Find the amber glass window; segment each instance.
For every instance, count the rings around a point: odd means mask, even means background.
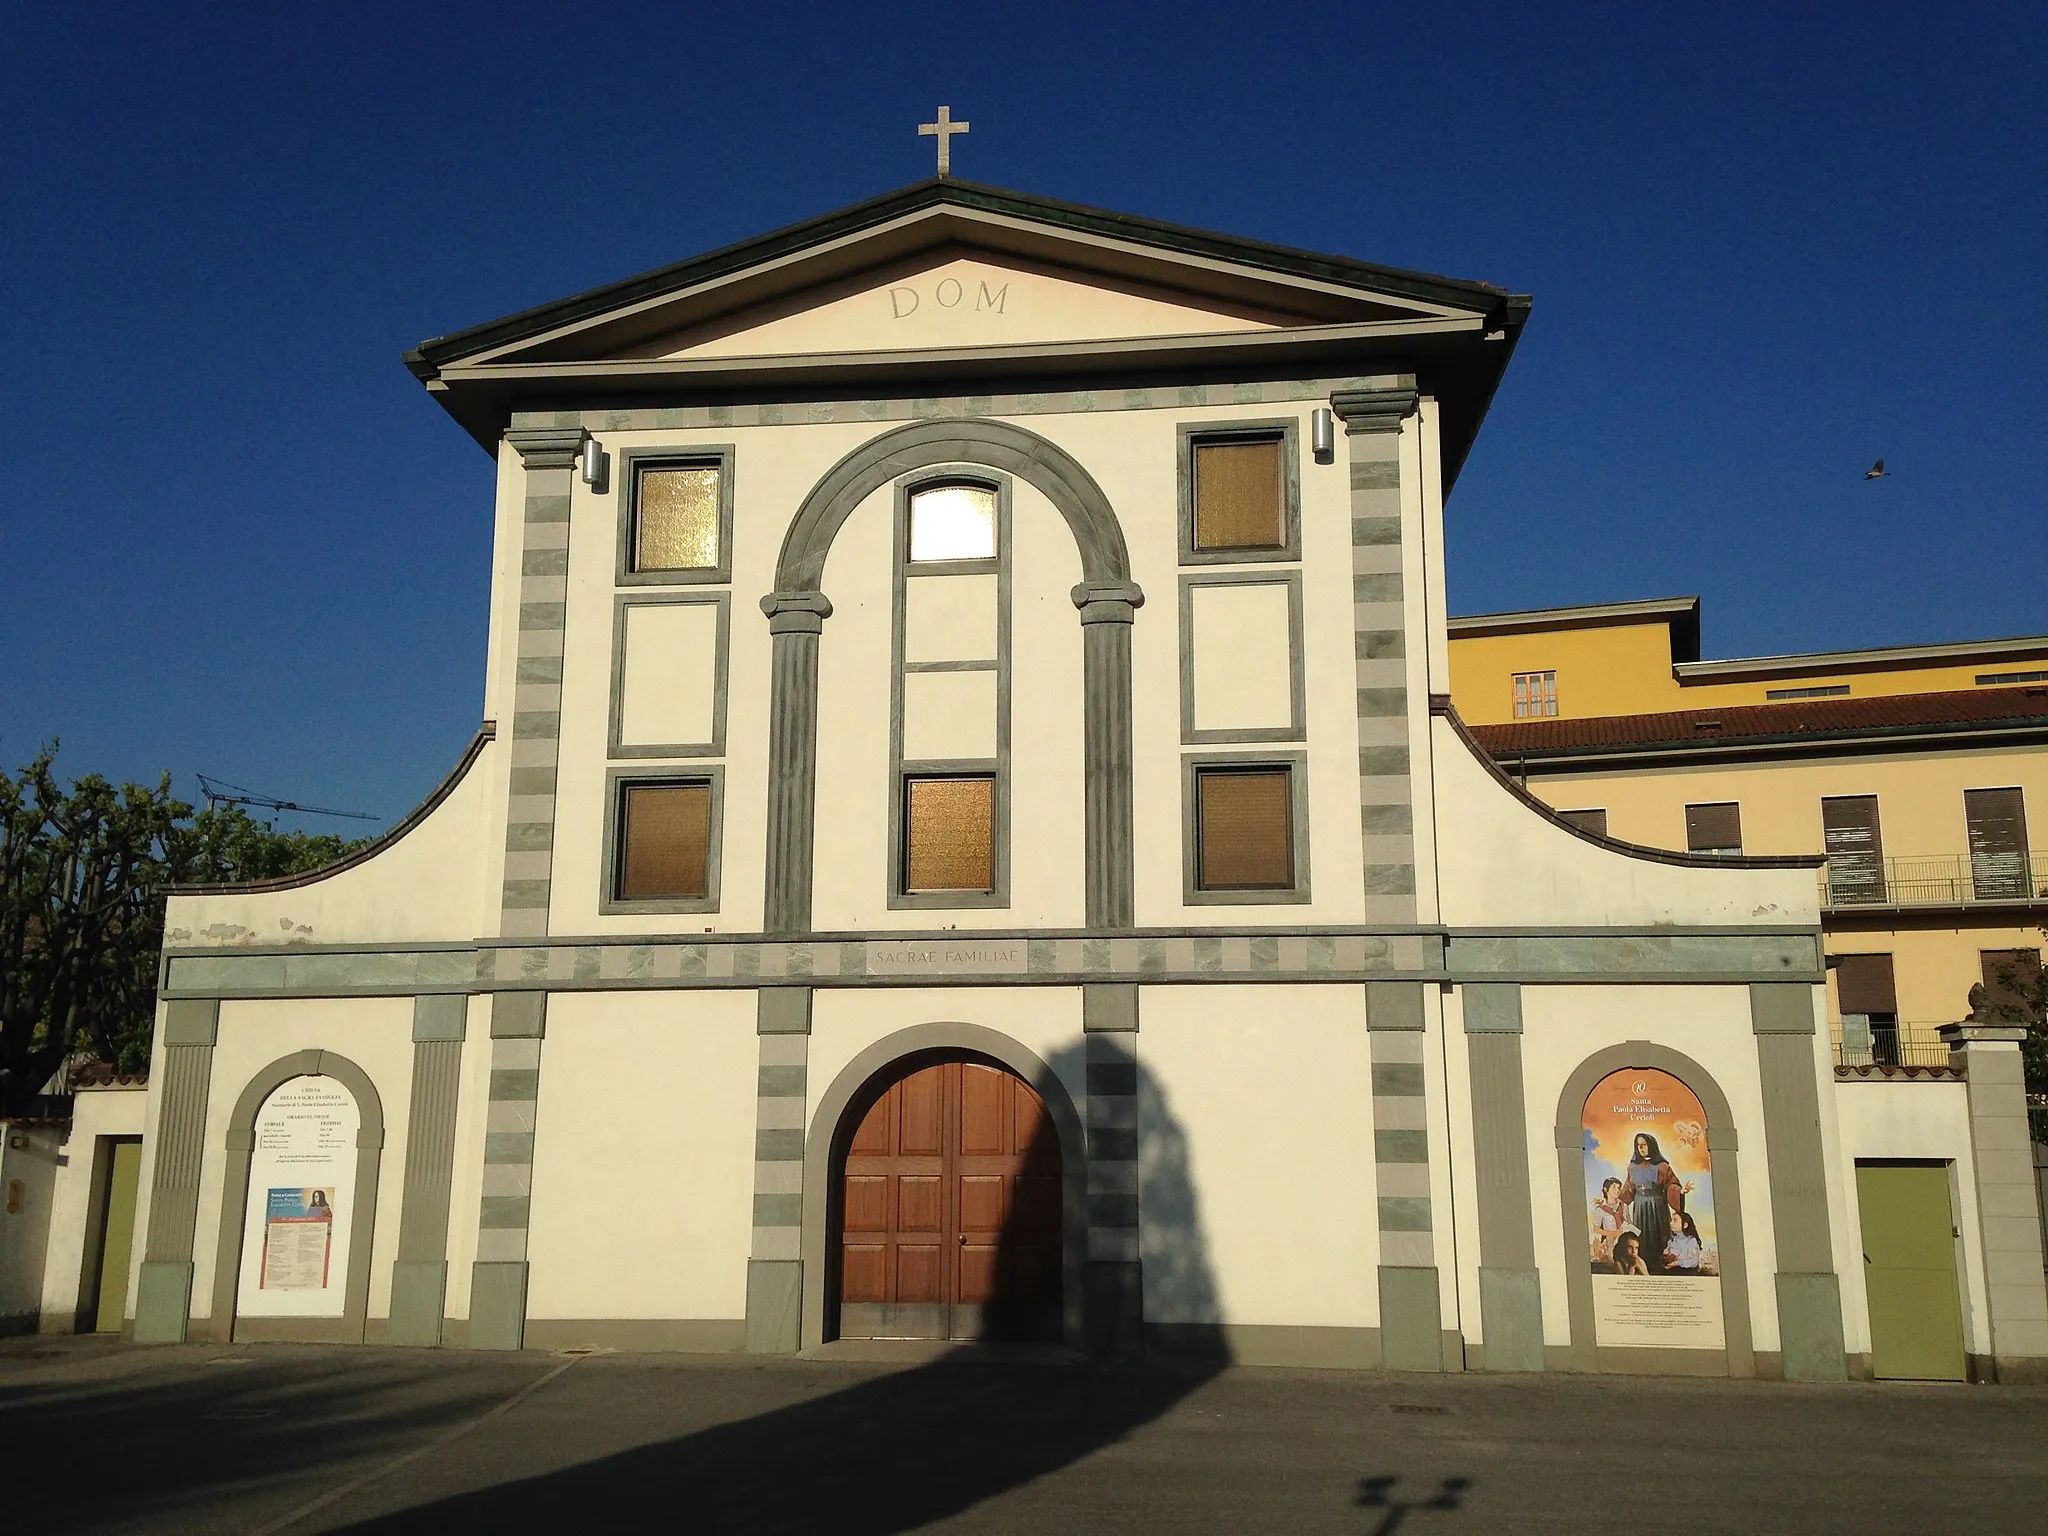
[[[635,479],[633,571],[644,572],[713,569],[720,564],[721,467],[716,463],[648,465],[638,469]]]
[[[992,776],[942,776],[905,779],[903,825],[905,886],[908,894],[932,892],[987,892],[995,889],[995,782]]]
[[[1286,543],[1282,438],[1273,440],[1198,442],[1193,446],[1194,541],[1196,550],[1277,549]]]
[[[909,560],[913,563],[924,563],[992,559],[997,555],[997,498],[994,489],[972,485],[942,485],[919,490],[912,495],[910,505]]]
[[[1295,884],[1291,772],[1286,767],[1204,768],[1196,770],[1197,886],[1203,890],[1287,890]]]
[[[617,900],[704,898],[709,895],[709,864],[712,788],[704,782],[623,785],[620,801]]]

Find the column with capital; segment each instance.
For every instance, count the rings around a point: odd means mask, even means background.
[[[2048,1277],[2044,1277],[2043,1236],[2028,1121],[2021,1045],[2028,1033],[2024,1026],[1968,1021],[1941,1026],[1940,1033],[1949,1046],[1951,1063],[1963,1069],[1968,1097],[1976,1199],[1982,1243],[1992,1371],[1999,1382],[2048,1382]]]
[[[1131,582],[1082,582],[1070,592],[1083,626],[1084,684],[1084,803],[1085,921],[1090,929],[1129,928],[1134,923],[1133,766],[1131,751],[1131,632],[1136,610],[1144,604],[1143,590]]]

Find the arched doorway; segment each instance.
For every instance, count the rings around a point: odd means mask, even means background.
[[[1041,1096],[1012,1070],[984,1057],[927,1055],[899,1063],[869,1083],[848,1108],[833,1172],[832,1252],[838,1336],[850,1338],[992,1339],[1058,1341],[1062,1336],[1062,1161],[1056,1129]]]

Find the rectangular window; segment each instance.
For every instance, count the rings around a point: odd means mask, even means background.
[[[1975,900],[2023,900],[2032,896],[2023,793],[2019,787],[1989,789],[1974,789],[1965,791],[1965,808],[1973,892]]]
[[[633,572],[715,570],[720,564],[721,464],[713,462],[694,464],[649,464],[637,466],[634,485]]]
[[[1607,811],[1603,808],[1564,810],[1558,813],[1561,818],[1581,830],[1603,837],[1607,835]]]
[[[2021,1024],[2039,1022],[2048,993],[2044,987],[2040,950],[2024,949],[1980,951],[1980,960],[1985,1010],[1981,1017],[1991,1022]]]
[[[1514,704],[1514,718],[1555,717],[1558,713],[1556,671],[1513,674]]]
[[[910,497],[908,559],[913,564],[996,559],[998,545],[996,490],[974,485],[943,485],[916,490]]]
[[[2003,673],[1981,674],[1975,676],[1975,683],[1980,686],[1991,686],[2033,683],[2048,681],[2048,671],[2034,670]]]
[[[992,892],[996,886],[996,823],[995,778],[991,775],[906,777],[903,792],[903,867],[907,894],[950,892]]]
[[[1197,551],[1241,550],[1275,550],[1286,546],[1286,508],[1281,437],[1259,440],[1194,442],[1193,449],[1194,544]]]
[[[708,780],[657,783],[637,782],[620,785],[614,898],[619,901],[702,901],[711,897],[712,816],[713,786]]]
[[[1735,857],[1742,852],[1739,802],[1721,802],[1686,805],[1685,814],[1688,852]]]
[[[1883,903],[1888,898],[1877,795],[1824,797],[1821,802],[1826,868],[1827,904]]]
[[[1898,1017],[1892,954],[1841,955],[1835,965],[1836,986],[1843,1024],[1844,1060],[1852,1064],[1897,1064],[1900,1060]]]
[[[1766,690],[1765,698],[1770,701],[1783,701],[1804,699],[1848,696],[1851,690],[1849,685],[1824,685],[1826,686],[1792,687]]]
[[[1295,886],[1292,773],[1286,766],[1202,767],[1195,773],[1197,888],[1204,891],[1287,891]]]

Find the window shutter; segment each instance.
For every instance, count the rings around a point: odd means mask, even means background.
[[[1199,886],[1205,890],[1292,889],[1294,878],[1290,772],[1282,768],[1245,771],[1230,769],[1202,770],[1197,775]]]
[[[1967,790],[1964,795],[1974,897],[1979,900],[2026,899],[2031,895],[2023,791],[2017,787]]]
[[[1897,1011],[1892,954],[1842,955],[1837,968],[1837,985],[1841,1009],[1844,1015],[1885,1016],[1896,1017]]]
[[[1739,802],[1723,802],[1719,803],[1688,805],[1685,809],[1688,849],[1694,852],[1733,854],[1741,852],[1741,838]]]
[[[1559,811],[1561,819],[1584,831],[1603,837],[1607,835],[1607,811],[1603,808],[1593,808]]]
[[[2043,1000],[2040,951],[2036,949],[1982,950],[1980,960],[1988,1020],[2002,1023],[2029,1023],[2038,1021]]]
[[[1829,904],[1884,902],[1887,896],[1877,796],[1826,797],[1821,800]]]

